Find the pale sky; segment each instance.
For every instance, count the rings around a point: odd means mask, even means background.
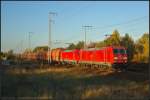
[[[37,46],[48,45],[48,34],[49,30],[48,25],[48,14],[51,10],[51,12],[56,12],[58,16],[53,16],[54,23],[52,23],[52,40],[55,41],[57,40],[62,42],[58,44],[53,44],[53,48],[58,47],[64,47],[68,45],[64,43],[76,43],[80,41],[84,40],[84,31],[82,28],[83,25],[90,25],[94,27],[87,31],[87,42],[94,41],[101,41],[105,38],[104,35],[107,34],[111,34],[113,30],[117,29],[122,37],[126,33],[133,37],[134,41],[141,37],[143,33],[147,32],[149,33],[149,1],[106,1],[108,2],[100,1],[35,1],[37,2],[29,1],[2,1],[1,4],[1,51],[7,51],[12,49],[16,52],[23,50],[28,47],[28,33],[33,32],[31,39],[31,47],[33,48]]]

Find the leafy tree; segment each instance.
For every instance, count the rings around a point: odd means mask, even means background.
[[[96,44],[95,42],[90,42],[90,45],[89,43],[87,47],[90,48],[95,48]]]
[[[28,53],[32,51],[29,49],[25,49],[24,53]]]
[[[73,43],[72,43],[66,48],[70,50],[77,48],[75,47],[77,46]]]
[[[10,60],[14,60],[15,58],[15,54],[14,56],[13,50],[9,50],[6,55],[7,59]]]
[[[124,37],[122,37],[121,41],[121,45],[127,48],[128,61],[130,62],[133,58],[133,57],[135,50],[134,42],[132,38],[130,37],[128,33],[126,33]]]
[[[83,49],[84,47],[84,42],[83,41],[79,41],[76,46],[76,49]]]
[[[13,54],[13,50],[9,50],[8,53],[8,55],[12,55]]]
[[[111,37],[111,41],[112,45],[118,45],[116,46],[120,45],[120,35],[118,31],[116,30],[114,30]]]
[[[106,46],[119,46],[121,43],[121,38],[119,33],[118,30],[114,30],[112,33],[112,35],[111,35],[104,40],[105,41],[101,41],[97,43],[96,42],[96,47],[99,48]]]
[[[48,51],[48,46],[39,46],[35,48],[34,48],[33,52],[46,51]]]
[[[136,50],[135,55],[138,55],[136,56],[138,59],[138,61],[144,62],[148,62],[149,60],[149,34],[148,33],[144,33],[142,37],[137,41],[136,46],[135,44]]]
[[[4,56],[4,53],[2,52],[0,52],[0,59],[1,61]]]
[[[104,41],[105,46],[119,46],[121,41],[120,38],[121,40],[119,32],[116,30],[114,30],[111,36],[110,36],[105,40]]]
[[[101,42],[96,43],[96,48],[100,48],[105,46],[105,45],[104,41],[99,41]]]

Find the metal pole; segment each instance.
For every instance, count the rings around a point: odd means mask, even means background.
[[[104,42],[105,46],[104,53],[105,55],[104,60],[105,64],[107,59],[106,60],[107,53],[106,55],[107,52],[106,51],[107,47],[106,49],[106,43],[105,44]],[[105,38],[106,39],[108,35],[106,33]],[[105,39],[105,42],[106,42],[106,41]]]
[[[107,50],[106,52],[107,48],[106,45],[107,46],[105,42],[105,48],[106,46],[105,52],[105,60],[104,60],[106,64],[107,60],[106,58],[107,56]],[[107,39],[107,36],[112,36],[107,34],[105,36],[106,38],[104,39]]]
[[[22,58],[21,54],[23,53],[23,40],[21,40],[21,48],[20,59],[20,63],[22,63]]]
[[[105,62],[105,39],[104,41],[104,64]]]
[[[86,27],[85,30],[85,38],[84,49],[86,49]]]
[[[34,32],[29,32],[29,52],[31,49],[31,34]]]
[[[91,26],[83,26],[85,31],[85,38],[84,49],[86,49],[86,32],[87,34],[86,29],[91,27],[93,26]]]
[[[48,49],[48,64],[52,63],[51,62],[51,51],[52,47],[51,34],[51,24],[52,20],[51,19],[51,15],[56,15],[56,13],[54,12],[49,12],[49,36]]]
[[[50,15],[49,13],[49,35],[48,40],[49,38],[48,47],[48,65],[50,62],[50,48],[51,40],[50,42],[51,36],[51,31],[50,33],[51,29],[50,30],[51,26],[50,23],[51,25]]]
[[[20,52],[23,53],[23,40],[21,40],[21,45]]]
[[[29,43],[28,46],[29,44],[29,51],[30,49],[30,31],[29,33],[29,41],[28,39]]]

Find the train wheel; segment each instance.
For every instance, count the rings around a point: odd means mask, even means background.
[[[97,66],[101,69],[102,67],[101,63],[100,65]]]
[[[94,68],[93,67],[92,64],[89,64],[90,69]]]
[[[84,62],[84,66],[86,69],[86,64]]]

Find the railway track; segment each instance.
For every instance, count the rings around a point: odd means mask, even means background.
[[[129,65],[128,63],[127,70],[127,71],[131,72],[140,73],[148,73],[149,69],[149,64],[147,63],[130,63]]]
[[[124,71],[138,73],[148,73],[149,69],[149,63],[129,63],[125,66],[127,66],[126,69],[117,69],[104,67],[90,66],[83,66],[68,64],[64,65],[60,64],[51,64],[53,65],[44,64],[40,63],[42,64],[36,63],[31,63],[27,64],[29,63],[26,64],[24,63],[20,65],[23,67],[25,66],[29,68],[31,67],[31,69],[34,65],[34,68],[38,66],[40,66],[40,68],[56,67],[64,67],[68,68],[75,67],[82,67],[89,70],[90,69],[104,70],[108,71],[107,70],[111,71],[110,70],[120,71]],[[11,66],[17,66],[18,64],[14,65]]]

